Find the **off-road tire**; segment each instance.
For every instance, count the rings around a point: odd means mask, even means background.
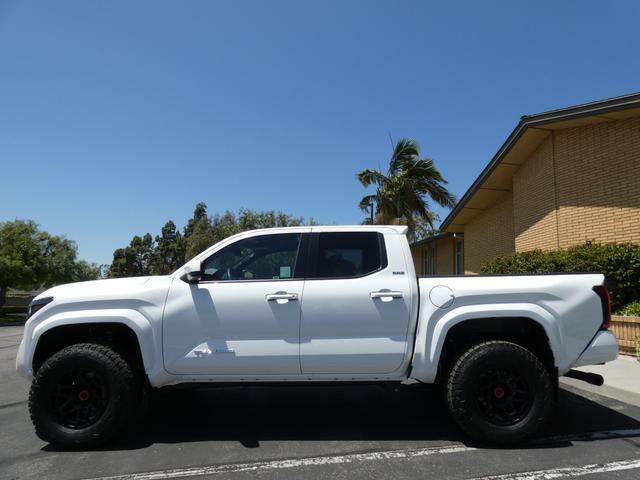
[[[38,437],[58,447],[74,449],[96,447],[110,440],[122,430],[136,411],[140,400],[139,382],[131,366],[115,351],[103,345],[88,343],[70,345],[59,351],[46,360],[37,372],[31,386],[28,405],[31,418]],[[107,392],[100,404],[99,412],[90,424],[70,427],[60,420],[60,415],[54,407],[54,395],[62,379],[78,370],[94,372],[94,377],[99,377],[102,387],[101,393]]]
[[[448,408],[455,421],[473,439],[482,443],[501,445],[517,444],[531,437],[548,420],[554,397],[553,386],[549,372],[538,358],[526,348],[514,343],[496,340],[483,342],[468,349],[460,356],[451,369],[446,382],[446,395]],[[526,414],[524,407],[519,416],[514,413],[512,425],[502,417],[497,421],[493,415],[497,409],[491,408],[498,402],[503,400],[510,387],[492,386],[495,380],[486,381],[487,372],[510,372],[528,394]],[[514,389],[519,391],[518,398],[522,398],[522,390]],[[490,403],[491,407],[487,407],[487,399]],[[497,398],[485,398],[492,395]]]

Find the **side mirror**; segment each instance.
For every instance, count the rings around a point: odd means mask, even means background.
[[[199,283],[202,279],[202,272],[199,270],[193,270],[187,266],[185,271],[180,277],[181,280],[189,284],[195,284]]]

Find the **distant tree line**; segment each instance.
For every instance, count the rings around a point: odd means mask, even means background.
[[[5,304],[8,287],[24,290],[28,290],[51,286],[56,284],[95,279],[99,277],[99,267],[82,260],[77,260],[77,246],[73,241],[61,236],[53,235],[40,229],[36,223],[30,220],[17,220],[6,222],[0,222],[0,311]]]
[[[281,212],[269,211],[256,211],[248,209],[241,209],[236,213],[229,211],[211,216],[207,215],[207,205],[201,201],[196,206],[193,214],[181,232],[172,220],[167,221],[155,239],[149,232],[141,236],[135,235],[128,246],[116,249],[113,254],[113,261],[107,275],[112,278],[151,275],[162,275],[170,273],[178,268],[186,262],[212,245],[232,235],[251,229],[281,227],[305,225],[305,219]],[[313,218],[306,224],[314,224]]]

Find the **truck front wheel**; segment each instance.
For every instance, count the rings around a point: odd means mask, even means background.
[[[447,382],[446,392],[448,407],[453,417],[460,427],[475,440],[500,445],[506,445],[520,442],[531,436],[546,420],[550,412],[553,396],[553,388],[549,372],[535,355],[521,346],[507,341],[488,341],[473,346],[460,356],[451,370]]]
[[[38,370],[31,386],[29,397],[29,411],[37,435],[43,440],[64,448],[81,448],[94,447],[108,441],[121,430],[130,418],[136,407],[138,395],[134,373],[128,363],[115,351],[103,345],[86,343],[68,346],[51,356]]]

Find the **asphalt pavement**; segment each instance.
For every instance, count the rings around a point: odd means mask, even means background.
[[[0,335],[0,479],[93,479],[134,480],[180,478],[278,478],[291,479],[416,478],[522,480],[540,480],[553,478],[640,479],[640,395],[627,392],[624,399],[599,394],[597,388],[585,389],[564,382],[553,420],[537,439],[519,448],[495,449],[475,444],[462,434],[449,417],[437,391],[430,389],[393,391],[374,386],[342,387],[245,387],[157,392],[146,418],[141,420],[122,438],[99,450],[75,452],[60,451],[35,437],[26,406],[28,383],[15,374],[14,362],[23,327],[1,327]]]

